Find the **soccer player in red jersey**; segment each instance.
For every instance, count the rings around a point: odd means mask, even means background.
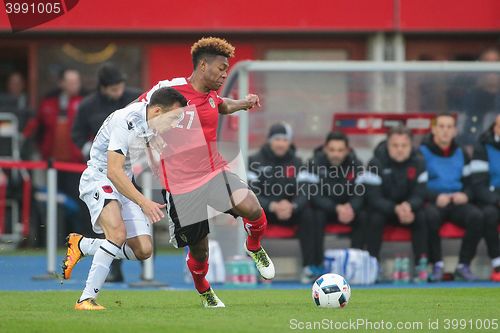
[[[271,280],[275,274],[274,265],[260,243],[267,224],[266,216],[256,196],[237,175],[229,171],[227,163],[217,149],[217,131],[219,114],[227,115],[240,110],[248,110],[260,105],[258,96],[251,94],[244,99],[237,100],[219,97],[217,93],[226,79],[229,66],[228,59],[234,56],[234,47],[225,40],[211,37],[199,39],[191,48],[194,70],[190,77],[161,81],[150,90],[138,98],[142,101],[148,101],[150,96],[159,88],[170,87],[181,93],[191,106],[195,106],[195,111],[187,111],[179,118],[179,122],[174,130],[168,131],[168,136],[164,140],[172,156],[162,160],[165,200],[170,219],[171,243],[178,248],[188,246],[187,265],[192,275],[197,290],[205,307],[225,307],[215,294],[205,277],[208,271],[208,236],[209,231],[207,206],[211,206],[218,211],[243,217],[244,227],[248,235],[244,247],[247,253],[254,261],[262,277]],[[177,151],[174,142],[182,142],[189,146],[178,147]],[[195,124],[199,124],[198,133]]]

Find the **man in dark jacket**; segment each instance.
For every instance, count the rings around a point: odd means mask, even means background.
[[[285,122],[272,125],[268,135],[268,142],[254,155],[249,157],[248,180],[266,214],[268,223],[289,226],[299,225],[298,237],[300,241],[304,267],[322,263],[311,262],[310,253],[315,241],[309,234],[307,223],[313,222],[305,193],[299,191],[305,171],[301,159],[295,155],[295,149],[292,143],[292,129]]]
[[[98,71],[98,86],[97,91],[91,94],[81,101],[73,125],[71,134],[74,142],[81,152],[85,161],[89,159],[90,149],[94,138],[105,119],[113,112],[123,108],[138,97],[142,91],[125,87],[126,76],[113,63],[105,63]],[[123,282],[123,277],[120,266],[120,261],[115,260],[111,267],[111,271],[106,281],[111,282]],[[86,234],[92,234],[92,230],[88,230]]]
[[[98,86],[97,91],[91,94],[81,101],[71,132],[73,141],[80,149],[85,160],[89,159],[88,158],[93,138],[108,115],[117,110],[123,108],[138,97],[141,93],[141,90],[125,87],[126,76],[113,63],[105,63],[98,71]]]
[[[352,226],[351,247],[356,248],[364,248],[364,217],[362,213],[364,186],[357,183],[358,177],[364,170],[361,162],[357,159],[356,155],[349,145],[348,137],[340,132],[332,132],[327,135],[324,145],[315,151],[313,158],[309,161],[308,170],[313,175],[312,182],[316,185],[317,191],[310,191],[310,200],[318,226],[315,232],[315,254],[317,262],[323,262],[323,252],[324,228],[327,223],[338,223]]]
[[[484,217],[484,238],[486,242],[488,253],[492,261],[492,266],[491,281],[500,282],[500,246],[499,241],[498,226],[500,214],[500,115],[497,115],[496,119],[490,129],[483,134],[474,148],[473,158],[471,162],[471,177],[473,185],[475,200],[483,211]]]
[[[500,76],[496,73],[482,73],[476,74],[477,82],[470,82],[467,86],[468,93],[463,97],[463,106],[458,108],[463,118],[463,128],[458,138],[458,142],[463,145],[467,146],[471,148],[475,144],[481,133],[483,133],[488,125],[494,118],[495,114],[500,111]],[[485,62],[498,62],[500,59],[500,51],[495,48],[488,48],[481,53],[478,60]]]
[[[412,233],[412,245],[416,264],[427,252],[427,231],[423,207],[426,191],[427,174],[423,158],[412,148],[412,132],[407,128],[399,126],[391,128],[387,135],[387,139],[379,144],[374,153],[374,158],[370,161],[366,173],[362,176],[367,192],[366,197],[369,216],[367,231],[367,244],[368,250],[372,256],[378,257],[381,249],[384,224],[391,224],[410,228]]]
[[[466,229],[459,255],[459,263],[455,272],[456,278],[468,281],[476,280],[475,276],[470,269],[470,264],[475,255],[477,247],[483,233],[483,214],[479,208],[470,203],[473,194],[470,179],[470,160],[465,150],[457,145],[455,138],[457,133],[455,116],[448,113],[443,113],[436,116],[432,129],[432,134],[420,145],[420,151],[425,159],[428,174],[427,193],[427,199],[429,203],[426,210],[429,233],[429,261],[434,264],[431,280],[438,281],[443,279],[443,265],[439,232],[440,227],[444,221],[448,220]]]

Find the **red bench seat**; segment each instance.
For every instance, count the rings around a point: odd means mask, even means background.
[[[384,229],[384,233],[383,237],[384,241],[411,241],[411,231],[409,228],[398,226],[387,225]],[[268,224],[265,236],[267,238],[291,238],[295,237],[299,226],[287,226]],[[443,238],[462,238],[466,231],[461,227],[449,222],[445,222],[440,229],[440,236]],[[336,223],[334,224],[328,224],[325,228],[325,232],[328,234],[349,234],[351,231],[351,226]],[[500,233],[500,225],[498,229]]]

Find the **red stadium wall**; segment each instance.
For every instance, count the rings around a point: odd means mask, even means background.
[[[500,32],[500,0],[320,0],[283,2],[275,0],[232,1],[226,0],[210,3],[200,0],[175,1],[165,0],[144,0],[140,6],[130,0],[71,0],[78,3],[64,15],[24,32],[12,34],[4,5],[0,5],[0,48],[0,62],[19,64],[24,59],[20,67],[29,79],[30,102],[34,108],[43,92],[39,93],[38,80],[40,72],[38,65],[40,51],[53,43],[62,45],[67,42],[78,44],[91,44],[95,41],[113,42],[120,46],[131,44],[141,49],[143,57],[143,66],[140,73],[144,90],[159,80],[181,75],[189,75],[192,69],[189,54],[189,46],[201,36],[215,34],[225,37],[237,46],[236,58],[232,60],[232,64],[245,59],[265,59],[268,51],[280,49],[301,50],[324,49],[344,51],[348,60],[364,60],[368,58],[368,39],[371,33],[378,31],[388,32],[397,31],[409,32],[405,37],[407,59],[448,60],[474,59],[483,47],[497,44],[497,36],[491,32]],[[480,34],[467,35],[466,32],[484,32]],[[4,79],[4,74],[0,73],[0,80]]]
[[[496,0],[438,0],[399,0],[398,22],[396,22],[395,30],[422,32],[431,31],[443,32],[456,31],[500,31],[500,1]]]
[[[283,31],[344,30],[372,30],[377,29],[390,30],[393,24],[393,0],[318,0],[294,2],[285,2],[274,0],[263,0],[243,1],[221,0],[212,3],[202,0],[175,1],[151,0],[139,3],[116,0],[82,0],[66,14],[54,20],[37,27],[37,31],[60,30],[95,31],[166,31],[171,32],[184,31]],[[9,29],[8,21],[3,11],[0,17],[1,28]]]
[[[500,31],[500,1],[494,0],[327,0],[295,1],[262,0],[244,1],[220,0],[216,2],[208,2],[201,0],[175,1],[153,0],[139,2],[116,0],[82,0],[66,14],[32,29],[36,31],[71,31],[90,32],[107,31],[130,32],[236,32],[272,32],[283,31],[290,32],[339,31],[424,31],[428,32],[465,31]],[[0,13],[0,30],[9,31],[11,25],[3,9]]]

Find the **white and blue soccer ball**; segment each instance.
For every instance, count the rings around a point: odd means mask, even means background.
[[[321,276],[315,281],[312,287],[312,296],[313,300],[318,307],[337,308],[343,308],[348,304],[351,294],[351,289],[345,278],[337,274],[328,273]]]

